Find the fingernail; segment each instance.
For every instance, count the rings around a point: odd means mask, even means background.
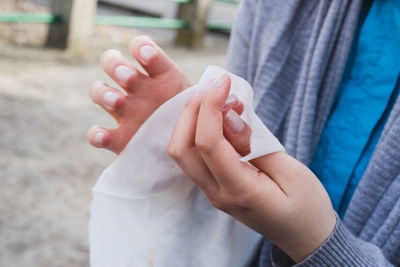
[[[94,137],[94,141],[95,143],[100,145],[103,144],[103,139],[105,135],[103,132],[97,132]]]
[[[243,120],[241,118],[233,109],[229,110],[224,119],[224,121],[226,124],[230,129],[232,133],[237,134],[241,133],[244,129],[245,128],[245,124]]]
[[[120,96],[116,93],[112,91],[108,91],[104,94],[103,99],[104,103],[113,108],[114,108],[116,103]]]
[[[234,106],[232,105],[238,101],[238,100],[237,96],[233,94],[229,95],[223,107],[223,110],[228,110],[230,107]]]
[[[115,71],[115,74],[118,80],[125,85],[127,84],[129,80],[134,74],[134,73],[129,67],[122,65],[120,66],[118,66]]]
[[[148,62],[156,53],[155,49],[152,47],[147,45],[140,48],[139,53],[140,59],[146,62]]]
[[[214,84],[214,88],[218,88],[220,87],[226,82],[229,75],[226,72],[222,74],[215,80]]]

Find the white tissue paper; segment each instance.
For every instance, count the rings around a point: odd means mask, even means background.
[[[185,104],[196,91],[199,86],[193,86],[168,101],[157,109],[143,125],[112,164],[103,172],[93,190],[94,197],[91,209],[90,232],[90,261],[92,267],[112,267],[155,266],[188,267],[192,266],[207,267],[225,267],[245,266],[254,254],[261,236],[226,214],[212,207],[204,195],[182,172],[167,153],[166,149],[175,123]],[[241,116],[253,130],[250,141],[251,153],[240,160],[245,161],[270,153],[285,150],[279,142],[264,125],[254,112],[252,105],[252,88],[246,81],[231,73],[231,94],[235,94],[244,104],[244,111]],[[226,71],[220,67],[210,66],[201,77],[200,85]]]

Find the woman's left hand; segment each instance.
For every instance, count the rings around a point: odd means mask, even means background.
[[[238,114],[231,110],[227,113],[225,103],[228,97],[230,85],[229,75],[223,74],[209,85],[208,91],[198,92],[186,105],[177,122],[168,147],[168,153],[173,158],[183,171],[205,194],[212,205],[229,214],[249,227],[258,232],[285,251],[294,261],[300,262],[322,245],[332,232],[336,223],[336,217],[328,195],[316,176],[305,166],[295,159],[284,152],[277,152],[257,158],[248,163],[239,161],[241,155],[249,152],[249,139],[251,130],[240,118]]]

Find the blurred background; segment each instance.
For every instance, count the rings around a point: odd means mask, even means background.
[[[151,36],[187,74],[192,81],[196,82],[208,64],[224,66],[230,29],[237,1],[231,0],[145,0],[0,0],[0,183],[0,267],[38,266],[42,267],[67,266],[89,266],[88,227],[91,190],[100,174],[115,157],[112,153],[91,147],[86,140],[86,131],[93,124],[113,126],[113,122],[108,115],[90,101],[87,92],[92,81],[101,79],[113,84],[100,69],[98,59],[105,49],[116,48],[129,57],[128,46],[130,39],[143,34]]]

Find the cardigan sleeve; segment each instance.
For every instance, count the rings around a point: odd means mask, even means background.
[[[337,222],[334,230],[324,244],[304,260],[296,265],[278,246],[273,245],[271,249],[271,258],[273,265],[278,267],[289,266],[303,267],[316,266],[360,266],[364,267],[369,266],[374,267],[393,266],[385,257],[380,249],[376,246],[360,239],[356,237],[350,232],[339,218],[337,218]]]

